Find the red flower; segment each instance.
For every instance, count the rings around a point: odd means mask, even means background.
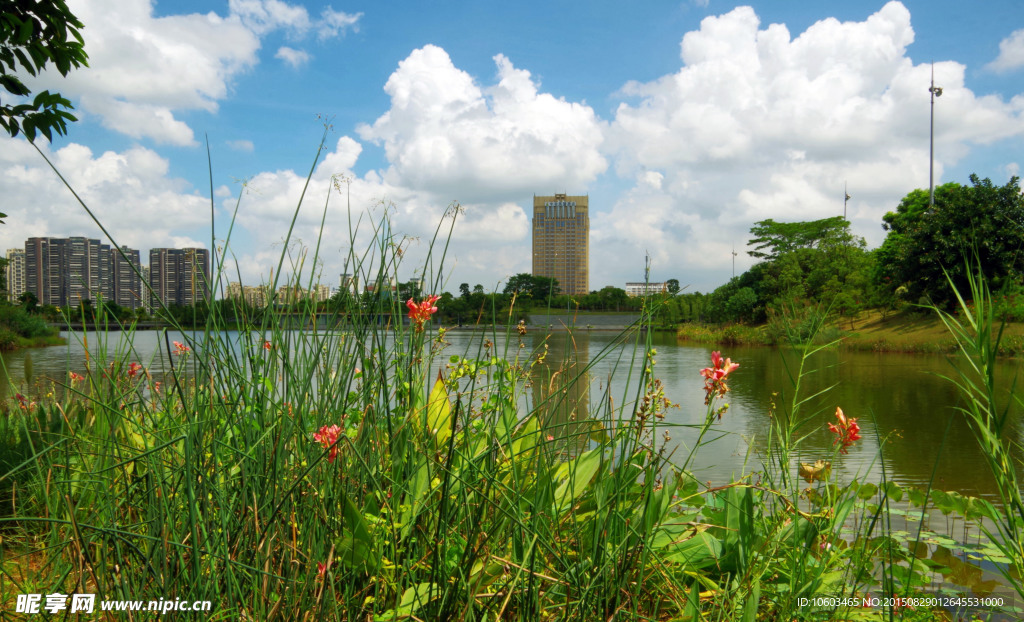
[[[317,566],[317,580],[323,580],[326,575],[327,569],[327,564],[318,561]]]
[[[848,448],[856,441],[861,439],[860,430],[855,418],[848,419],[838,406],[835,415],[838,421],[838,425],[834,424],[828,424],[830,431],[837,435],[832,445],[841,444],[840,452],[844,454],[848,453]]]
[[[712,351],[712,358],[713,367],[705,368],[700,370],[700,374],[705,378],[705,388],[706,394],[705,405],[709,404],[716,393],[722,398],[729,390],[725,380],[728,375],[740,366],[738,363],[734,363],[729,359],[723,359],[718,351]]]
[[[192,351],[188,346],[183,344],[182,342],[174,341],[173,344],[176,347],[175,354],[182,354]]]
[[[137,375],[139,371],[143,369],[142,365],[137,362],[131,362],[128,367],[128,377],[133,378]]]
[[[84,380],[84,376],[81,375],[74,372],[69,372],[69,377],[72,383],[76,383]]]
[[[330,426],[324,426],[317,432],[313,434],[314,440],[320,443],[323,448],[330,448],[328,458],[328,462],[333,462],[336,458],[338,452],[338,448],[336,444],[342,430],[338,425],[332,425]]]
[[[264,349],[268,351],[272,349],[272,346],[270,341],[265,340],[263,346]]]
[[[424,323],[430,320],[431,316],[438,310],[434,303],[439,299],[439,295],[430,295],[418,304],[411,298],[406,303],[409,310],[408,316],[415,325],[416,331],[422,331]]]

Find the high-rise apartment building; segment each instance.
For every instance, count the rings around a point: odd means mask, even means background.
[[[41,305],[76,306],[86,300],[97,302],[103,300],[121,303],[117,299],[116,269],[110,246],[97,240],[78,236],[67,238],[37,237],[28,239],[25,244],[24,255],[25,291],[33,292]],[[130,254],[139,252],[127,249]]]
[[[151,301],[152,308],[158,308],[161,302],[165,305],[191,306],[202,300],[210,299],[211,268],[209,250],[194,248],[177,249],[165,248],[150,249],[149,272],[149,282],[152,290]]]
[[[150,282],[150,270],[148,266],[142,266],[141,269],[142,276],[140,285],[141,293],[142,305],[145,311],[148,313],[152,312],[151,301],[151,297],[148,286]]]
[[[110,249],[111,280],[114,302],[120,306],[134,310],[144,306],[142,288],[140,251],[123,246],[119,249]]]
[[[532,275],[556,278],[562,294],[581,295],[589,293],[589,221],[588,196],[571,196],[563,194],[556,194],[552,196],[534,196],[533,215]]]
[[[40,305],[50,305],[63,306],[66,302],[64,291],[62,273],[62,265],[66,240],[59,238],[34,237],[26,240],[25,247],[26,273],[26,291],[30,292],[35,295]]]
[[[85,300],[96,302],[101,299],[112,300],[112,290],[110,278],[110,246],[97,240],[83,237],[66,238],[65,251],[67,268],[64,272],[66,292],[66,304],[75,307]]]
[[[25,250],[21,248],[8,249],[6,255],[7,262],[6,271],[6,279],[8,298],[12,302],[17,301],[20,296],[25,292],[26,285],[25,266]]]

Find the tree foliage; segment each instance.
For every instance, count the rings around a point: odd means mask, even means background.
[[[843,314],[851,315],[863,305],[868,296],[872,258],[863,239],[853,235],[848,221],[840,216],[815,221],[782,223],[770,219],[758,222],[751,228],[752,240],[747,244],[755,248],[748,253],[763,260],[741,275],[734,278],[713,292],[710,303],[719,321],[761,322],[767,319],[771,311],[807,304],[820,304],[829,307],[841,299]]]
[[[63,0],[0,0],[0,84],[5,92],[18,98],[28,98],[33,94],[16,74],[20,70],[35,76],[52,64],[63,77],[72,69],[89,65],[80,31],[84,26],[71,12]],[[59,94],[42,91],[30,101],[12,104],[8,101],[0,101],[0,126],[13,137],[22,132],[29,141],[33,141],[38,133],[52,141],[52,133],[65,134],[67,122],[78,120],[68,110],[74,109],[70,101]]]
[[[510,294],[527,295],[531,297],[535,300],[545,300],[560,293],[560,288],[557,280],[551,277],[538,276],[527,273],[520,273],[510,277],[503,291],[504,294]]]
[[[813,221],[782,223],[769,219],[755,223],[750,232],[754,236],[747,244],[755,248],[747,253],[753,257],[771,260],[800,249],[826,248],[850,244],[855,240],[849,230],[849,223],[844,217],[837,216]]]
[[[966,259],[976,260],[989,283],[997,288],[1009,282],[1018,282],[1024,274],[1024,199],[1016,176],[1002,187],[972,174],[970,186],[951,183],[936,188],[934,206],[929,207],[928,191],[916,190],[907,195],[894,212],[885,215],[883,227],[889,232],[878,252],[878,266],[875,276],[880,285],[892,291],[902,287],[911,301],[926,298],[937,304],[953,303],[953,294],[947,279],[947,273],[960,291],[967,291]]]

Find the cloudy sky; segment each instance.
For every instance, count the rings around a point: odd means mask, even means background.
[[[293,237],[313,248],[319,239],[321,280],[335,287],[350,245],[349,222],[362,222],[355,246],[366,244],[368,225],[388,213],[394,235],[411,237],[398,277],[412,278],[436,228],[453,200],[461,205],[444,263],[445,290],[456,291],[461,281],[497,289],[510,275],[530,270],[530,213],[533,194],[590,194],[591,289],[642,279],[645,253],[652,257],[651,280],[677,278],[692,291],[709,291],[731,277],[734,246],[737,273],[752,264],[744,251],[750,226],[761,219],[808,220],[842,214],[844,184],[849,190],[848,214],[855,231],[874,247],[882,241],[881,217],[909,191],[928,186],[930,73],[944,90],[935,107],[935,182],[966,182],[972,171],[1003,185],[1024,164],[1024,6],[1017,0],[966,3],[961,0],[736,2],[707,0],[626,4],[609,0],[504,3],[472,1],[319,3],[312,0],[68,0],[83,23],[90,66],[62,78],[55,72],[27,82],[35,89],[58,90],[73,101],[80,120],[52,144],[37,143],[119,243],[147,252],[154,246],[211,246],[211,185],[217,247],[223,245],[237,207],[225,266],[253,285],[268,277],[282,252],[284,237],[301,201]],[[19,247],[28,236],[103,235],[31,144],[0,137],[0,209],[10,217],[0,231],[3,248]],[[326,128],[324,150],[313,163]]]

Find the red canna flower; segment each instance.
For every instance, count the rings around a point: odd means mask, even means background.
[[[336,458],[339,450],[336,444],[342,430],[338,425],[333,425],[329,426],[324,426],[317,432],[313,434],[313,439],[318,442],[324,448],[330,448],[328,459],[328,463],[333,462]]]
[[[841,444],[840,452],[844,454],[848,453],[848,448],[856,441],[861,439],[860,430],[855,418],[851,418],[847,419],[841,408],[837,407],[835,415],[838,421],[838,425],[834,424],[828,424],[830,431],[837,435],[832,445]]]
[[[134,378],[143,368],[141,364],[137,362],[131,362],[128,367],[128,378]]]
[[[176,347],[175,354],[182,354],[192,351],[188,346],[183,344],[182,342],[174,341],[173,344]]]
[[[740,366],[738,363],[734,363],[729,359],[723,359],[718,351],[712,351],[712,358],[713,367],[705,368],[700,370],[700,374],[705,378],[706,406],[710,403],[716,393],[721,398],[730,390],[725,381],[727,376]]]
[[[438,309],[434,304],[440,297],[436,295],[430,295],[418,304],[411,298],[406,303],[409,310],[408,316],[415,325],[416,331],[422,331],[424,323],[430,320],[432,314],[436,313]]]

